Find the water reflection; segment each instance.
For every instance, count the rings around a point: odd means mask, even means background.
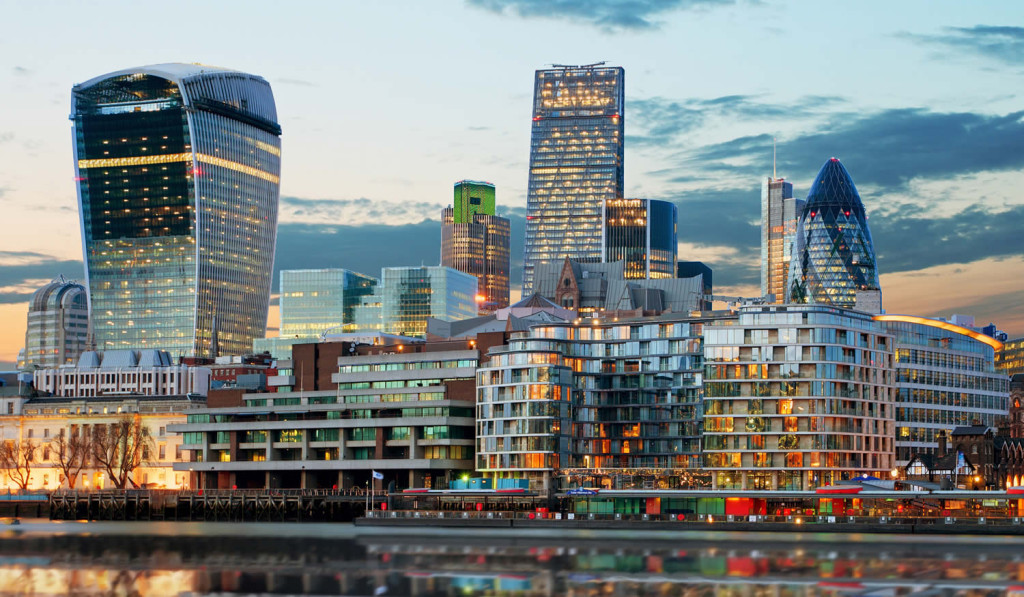
[[[556,596],[794,595],[907,594],[977,595],[1024,594],[1024,544],[1017,539],[981,538],[809,536],[805,539],[728,534],[555,532],[516,533],[440,531],[415,535],[368,531],[340,525],[242,525],[160,526],[139,523],[116,525],[91,524],[66,527],[40,525],[39,529],[0,535],[0,592],[4,595],[69,595],[164,596],[190,594],[493,596]]]

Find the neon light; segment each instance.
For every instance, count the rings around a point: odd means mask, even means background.
[[[972,338],[993,347],[997,352],[1003,348],[1003,343],[991,337],[976,331],[947,322],[917,316],[901,315],[877,315],[872,318],[876,321],[889,322],[903,322],[920,324],[961,334]]]

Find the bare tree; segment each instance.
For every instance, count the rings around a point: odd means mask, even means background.
[[[92,439],[92,454],[95,464],[106,471],[116,488],[123,489],[130,483],[133,487],[139,487],[138,483],[132,478],[132,474],[142,463],[147,455],[151,442],[150,431],[142,424],[139,416],[126,413],[114,423],[107,425],[95,425]]]
[[[69,435],[62,428],[60,433],[52,443],[54,453],[57,463],[68,482],[68,488],[74,489],[79,475],[88,463],[92,452],[92,438],[84,432],[74,432]]]
[[[30,439],[19,441],[8,441],[0,442],[0,468],[5,469],[8,475],[22,490],[26,490],[30,481],[31,469],[36,460],[38,446]]]

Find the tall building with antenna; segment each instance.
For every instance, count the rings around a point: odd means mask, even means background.
[[[796,233],[798,218],[805,201],[793,198],[793,188],[791,183],[777,177],[774,140],[773,141],[773,175],[762,182],[761,201],[762,218],[761,223],[761,295],[774,302],[782,303],[787,300],[789,267],[792,257],[791,252]]]
[[[523,296],[529,295],[534,290],[534,269],[539,264],[561,262],[565,258],[598,261],[603,259],[605,240],[605,202],[623,198],[624,68],[597,64],[578,66],[555,65],[552,69],[536,71],[532,120],[523,283]]]
[[[163,349],[175,356],[245,355],[265,332],[276,241],[282,135],[270,86],[262,77],[226,69],[193,64],[162,64],[128,69],[100,76],[73,87],[71,112],[84,256],[94,345],[97,350]]]

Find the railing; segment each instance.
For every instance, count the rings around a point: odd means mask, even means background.
[[[676,522],[699,523],[720,526],[738,525],[738,523],[804,525],[814,526],[819,525],[853,524],[862,525],[921,525],[1000,526],[1017,527],[1024,526],[1024,516],[967,516],[959,515],[927,517],[898,515],[858,516],[817,514],[807,515],[794,514],[788,515],[650,514],[538,512],[532,511],[492,511],[374,510],[366,513],[364,517],[374,519],[467,520],[531,520],[652,522]]]

